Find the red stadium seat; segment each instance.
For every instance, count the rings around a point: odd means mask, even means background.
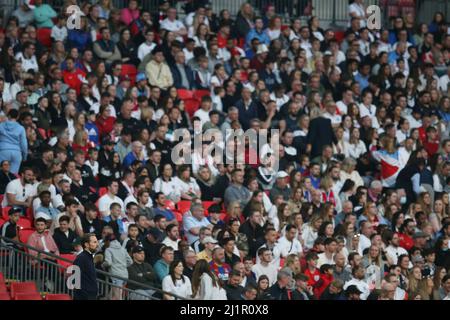
[[[35,230],[33,229],[23,229],[19,230],[19,241],[25,244],[29,241],[28,240],[32,233],[34,233]]]
[[[199,100],[195,99],[187,99],[183,102],[185,102],[185,111],[188,113],[191,118],[193,117],[195,112],[199,109],[200,105],[200,104]]]
[[[182,215],[190,210],[191,202],[192,201],[182,200],[177,203],[178,212],[179,211]]]
[[[17,293],[14,298],[14,300],[33,300],[35,301],[42,300],[42,298],[40,294],[38,293]]]
[[[29,219],[21,217],[17,223],[18,226],[24,229],[32,229],[32,223]]]
[[[177,90],[178,96],[178,98],[182,100],[190,99],[194,98],[194,92],[190,90],[184,89],[179,89]]]
[[[1,285],[3,283],[4,285],[5,281],[3,273],[0,272],[0,283]]]
[[[99,197],[101,197],[107,193],[108,191],[106,187],[101,187],[100,189],[99,187],[99,191],[98,194],[99,192]]]
[[[1,282],[0,285],[0,293],[7,293],[8,291],[8,289],[5,283],[3,282]]]
[[[175,203],[172,200],[166,199],[165,204],[165,208],[169,210],[173,211],[177,210],[176,209]]]
[[[213,205],[217,203],[213,201],[202,201],[203,208],[205,209],[205,216],[208,216],[208,209]]]
[[[38,28],[37,31],[37,38],[40,43],[45,46],[49,48],[51,48],[52,44],[51,33],[51,29],[49,28]]]
[[[40,296],[36,285],[35,282],[15,282],[11,283],[11,296],[14,300],[16,298],[17,294],[37,294]],[[25,300],[27,299],[22,299]]]
[[[45,300],[72,300],[71,296],[67,294],[47,294],[45,298]]]
[[[211,94],[209,90],[194,90],[193,95],[194,98],[200,101],[201,101],[201,99],[205,96],[210,96]]]
[[[60,257],[64,259],[66,259],[72,261],[72,263],[67,261],[58,259],[57,262],[57,264],[62,266],[65,267],[60,269],[61,272],[65,272],[65,269],[71,265],[72,265],[76,258],[76,255],[74,254],[61,254]]]
[[[8,220],[9,220],[9,218],[8,211],[9,211],[11,207],[9,206],[2,208],[2,213],[3,219]]]
[[[7,301],[11,300],[11,298],[8,292],[0,292],[0,301]]]
[[[137,68],[133,65],[129,64],[123,64],[122,66],[122,70],[121,75],[124,76],[126,75],[130,77],[131,86],[132,85],[134,85],[136,81],[136,76],[138,72]]]

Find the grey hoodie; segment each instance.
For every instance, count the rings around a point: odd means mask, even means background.
[[[112,240],[110,245],[105,251],[105,260],[103,264],[104,267],[109,268],[109,271],[113,274],[128,279],[128,271],[127,269],[133,262],[130,256],[117,240]]]

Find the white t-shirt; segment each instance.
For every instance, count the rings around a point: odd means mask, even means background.
[[[319,258],[317,264],[317,268],[320,268],[322,265],[326,264],[335,265],[334,258],[334,253],[331,259],[328,259],[325,254],[324,252],[319,254],[318,255]]]
[[[15,195],[15,199],[18,201],[26,201],[27,198],[36,196],[37,194],[37,184],[33,185],[31,184],[27,184],[23,186],[20,179],[16,179],[9,182],[6,187],[5,194],[4,198],[2,202],[2,206],[3,208],[12,205],[8,203],[7,195],[8,193],[14,195]]]
[[[270,263],[266,266],[261,265],[263,264],[257,264],[253,265],[251,270],[255,275],[256,280],[258,280],[261,275],[266,275],[269,279],[269,286],[272,286],[277,280],[277,276],[278,272],[277,267],[275,264]]]
[[[213,110],[207,111],[203,110],[205,109],[200,108],[194,113],[194,117],[199,117],[201,122],[201,126],[202,128],[204,124],[210,121],[209,112]]]
[[[347,282],[346,282],[343,288],[345,290],[351,285],[356,285],[357,288],[362,292],[360,295],[360,299],[363,300],[367,300],[368,297],[370,293],[369,285],[363,280],[358,280],[354,278]]]
[[[360,28],[364,28],[366,25],[365,17],[366,15],[365,11],[363,6],[355,2],[350,5],[348,10],[349,12],[349,16],[351,13],[355,13],[357,17],[361,18],[360,19]],[[349,27],[350,25],[350,20],[349,22]]]
[[[145,42],[141,44],[138,49],[138,57],[142,62],[146,55],[147,55],[152,52],[152,51],[156,46],[156,44],[152,42],[150,45],[146,42]]]
[[[362,118],[366,116],[368,116],[372,118],[375,118],[376,114],[376,108],[372,103],[370,106],[366,107],[362,102],[359,106],[360,116],[360,118]]]
[[[29,59],[25,58],[25,57],[22,52],[20,52],[16,54],[15,59],[22,62],[22,69],[25,73],[26,72],[31,69],[37,72],[39,71],[39,67],[37,61],[36,56],[34,55],[30,58]]]
[[[56,41],[60,41],[64,42],[65,40],[68,36],[68,32],[66,27],[64,26],[60,28],[56,25],[52,27],[51,34],[51,38],[53,38],[55,42]]]
[[[110,215],[110,205],[115,202],[120,204],[121,208],[123,214],[124,212],[124,204],[123,202],[119,197],[115,196],[112,198],[107,194],[106,194],[100,198],[98,203],[98,207],[100,212],[106,212],[102,214],[104,218],[105,217]]]
[[[279,262],[280,258],[285,258],[290,254],[299,254],[303,252],[302,246],[300,242],[295,238],[294,237],[293,241],[289,241],[286,237],[281,237],[277,242],[274,248],[273,252],[274,260],[278,260],[278,263],[275,263],[275,265],[279,266]]]
[[[172,21],[167,18],[163,20],[160,25],[160,29],[168,30],[169,31],[173,32],[177,32],[181,30],[181,29],[185,29],[185,27],[183,23],[181,21],[177,20]],[[183,41],[182,37],[177,37],[177,40]]]
[[[396,265],[398,261],[398,258],[400,255],[407,254],[409,253],[403,248],[399,246],[397,247],[395,247],[391,245],[390,244],[387,248],[386,246],[386,252],[387,256],[391,258],[393,264]]]
[[[168,275],[163,279],[162,284],[162,290],[166,292],[174,294],[183,298],[190,298],[192,294],[191,282],[190,282],[189,278],[183,275],[182,278],[183,276],[184,281],[180,279],[175,281],[175,285],[170,275]],[[176,298],[172,297],[170,298],[173,300]]]
[[[155,192],[163,192],[166,197],[175,202],[179,202],[180,194],[174,179],[172,178],[168,181],[166,181],[160,178],[157,178],[153,184],[153,188]]]

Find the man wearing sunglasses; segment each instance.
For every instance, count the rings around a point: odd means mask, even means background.
[[[27,208],[32,207],[32,202],[37,192],[34,186],[35,177],[34,172],[31,168],[23,168],[19,178],[9,182],[6,188],[5,195],[2,203],[2,207],[13,206],[18,207],[22,209],[22,214],[25,214]]]

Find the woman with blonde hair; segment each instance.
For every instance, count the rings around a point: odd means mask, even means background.
[[[417,198],[417,203],[420,204],[421,207],[423,212],[425,213],[427,217],[429,217],[432,211],[432,200],[430,194],[427,192],[422,192],[421,194],[420,192],[418,199]]]
[[[72,147],[73,151],[80,150],[84,151],[85,158],[89,157],[88,156],[88,153],[90,146],[88,133],[84,130],[77,130],[74,136]]]
[[[345,158],[341,165],[340,178],[341,182],[345,182],[348,178],[349,179],[355,182],[355,189],[356,189],[361,186],[364,186],[364,182],[356,169],[356,164],[357,164],[356,160],[350,157],[346,157],[348,158]]]
[[[333,189],[333,181],[331,177],[330,176],[326,176],[320,180],[320,189],[322,193],[322,199],[324,203],[329,203],[336,207],[337,199],[336,199],[338,195],[334,195]]]
[[[317,239],[318,235],[318,231],[323,221],[323,218],[318,214],[314,214],[311,218],[309,222],[303,225],[302,236],[302,238],[304,242],[305,251],[307,251],[313,248],[315,240]]]
[[[284,267],[290,269],[291,272],[292,270],[293,276],[294,276],[301,273],[302,270],[301,269],[300,259],[298,255],[296,254],[289,254],[286,258],[284,263]]]
[[[302,188],[298,186],[294,188],[293,189],[291,195],[287,203],[288,210],[293,214],[298,213],[301,211],[303,195]]]
[[[287,203],[282,203],[278,206],[277,210],[278,216],[278,226],[275,226],[275,229],[279,232],[289,223],[289,219],[292,213],[289,209]]]

